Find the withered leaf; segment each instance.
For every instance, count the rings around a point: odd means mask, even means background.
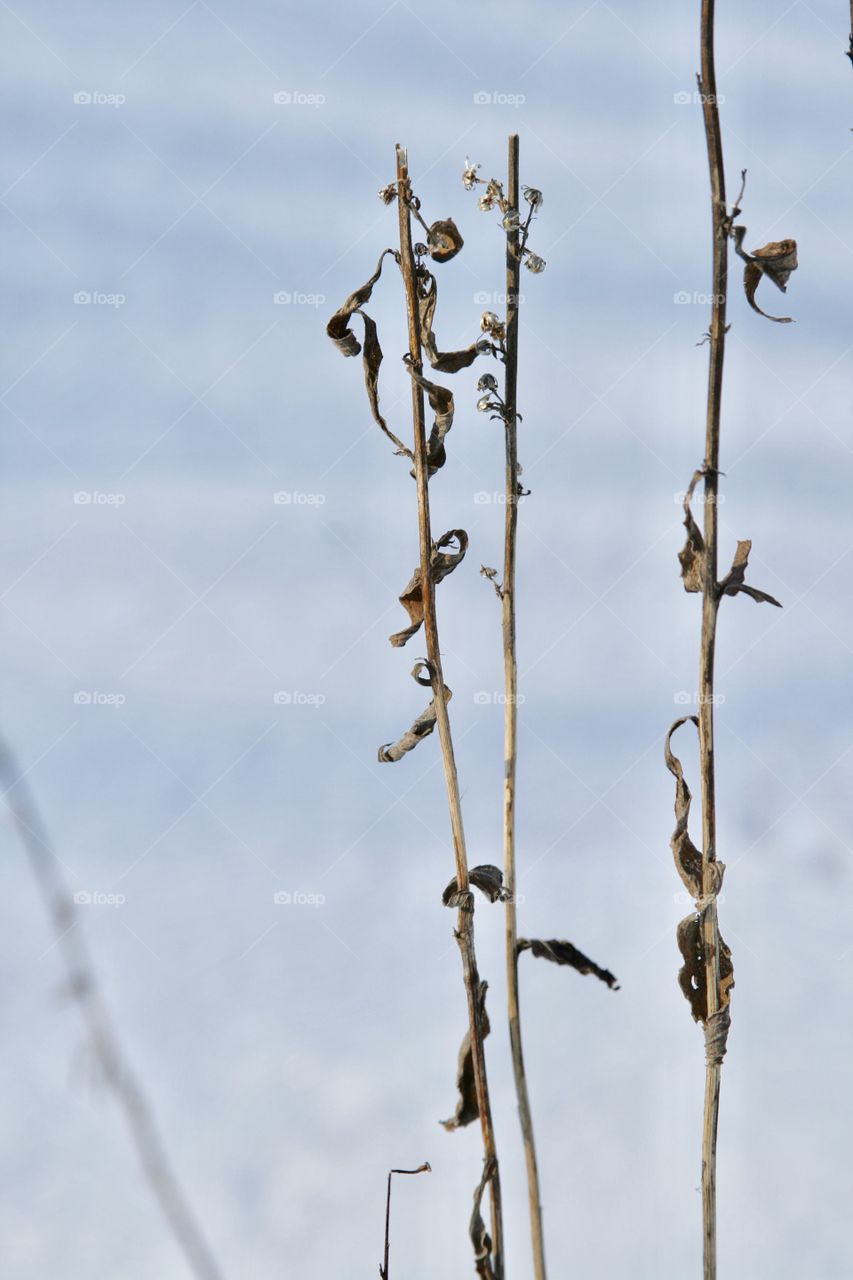
[[[413,379],[427,394],[430,406],[436,416],[427,443],[427,456],[428,472],[430,477],[446,463],[445,438],[453,423],[454,411],[454,400],[452,391],[448,388],[428,381],[413,365],[410,354],[406,353],[404,360]],[[414,468],[411,473],[414,478],[415,474]]]
[[[465,556],[468,545],[468,536],[465,530],[448,530],[433,544],[431,559],[431,577],[436,585],[449,575]],[[424,617],[424,606],[421,569],[418,565],[399,599],[410,619],[411,626],[389,637],[391,645],[401,648],[421,627]]]
[[[782,292],[786,292],[787,284],[791,274],[798,266],[796,241],[788,238],[778,242],[771,242],[750,254],[743,250],[742,245],[746,232],[746,227],[738,226],[734,230],[736,252],[746,263],[744,271],[744,288],[749,305],[759,314],[773,321],[781,323],[791,323],[793,318],[772,316],[762,310],[755,301],[755,293],[763,275],[767,276]]]
[[[681,565],[681,574],[685,592],[701,592],[703,588],[703,579],[705,559],[705,546],[703,536],[692,515],[691,502],[696,485],[704,475],[704,470],[700,469],[695,471],[683,502],[683,509],[685,514],[684,523],[687,533],[687,540],[678,557]]]
[[[453,373],[470,366],[482,351],[476,342],[464,349],[444,354],[438,350],[433,328],[437,297],[437,283],[435,277],[425,270],[418,283],[418,301],[422,343],[430,366],[438,372]]]
[[[705,964],[705,957],[700,914],[694,912],[680,922],[677,928],[677,944],[683,960],[683,964],[678,975],[678,981],[682,991],[689,1003],[694,1020],[704,1025],[708,1022],[707,990]],[[720,936],[719,972],[720,976],[720,990],[719,1009],[723,1010],[728,1008],[734,983],[733,968],[730,950]]]
[[[732,596],[742,592],[748,595],[758,602],[766,602],[778,607],[783,607],[779,601],[771,595],[748,585],[744,581],[745,574],[752,545],[751,540],[738,541],[736,551],[731,568],[728,574],[719,585],[720,594]]]
[[[459,1054],[457,1072],[457,1085],[459,1092],[459,1097],[453,1117],[440,1122],[448,1132],[466,1126],[479,1117],[479,1108],[476,1091],[476,1083],[470,1026],[464,1035]],[[479,1018],[483,1041],[490,1032],[490,1026],[485,1004],[488,985],[485,981],[480,981],[478,991]]]
[[[399,262],[397,251],[386,249],[380,256],[376,269],[372,276],[346,300],[329,321],[326,328],[327,334],[345,356],[356,356],[362,352],[364,377],[370,408],[375,421],[395,446],[397,454],[411,458],[413,454],[391,430],[379,407],[378,381],[383,355],[375,322],[361,307],[371,298],[372,291],[381,274],[385,257],[388,253]],[[364,326],[363,352],[354,332],[348,325],[352,317],[356,313],[360,315]]]
[[[676,779],[676,795],[675,804],[676,826],[670,843],[678,872],[686,888],[693,898],[699,898],[702,893],[702,854],[693,843],[688,832],[688,822],[692,796],[684,777],[681,762],[671,751],[671,737],[688,720],[698,726],[698,717],[687,716],[679,719],[674,723],[667,734],[665,742],[665,761],[668,769]]]
[[[435,727],[437,713],[434,698],[405,734],[396,743],[384,745],[378,749],[378,762],[398,762],[405,754],[414,749],[423,738],[430,735]],[[432,676],[432,669],[428,663],[420,661],[415,666],[411,674],[418,684],[429,684],[432,682],[419,675],[423,668]],[[444,685],[444,698],[449,702],[452,697],[452,691]]]
[[[618,980],[609,970],[601,968],[576,948],[571,942],[563,940],[551,940],[547,941],[519,938],[517,944],[517,953],[530,949],[534,956],[547,959],[555,963],[572,967],[582,974],[593,974],[606,984],[610,989],[619,990]]]
[[[494,1166],[493,1156],[484,1161],[483,1175],[474,1193],[474,1204],[469,1226],[469,1233],[474,1252],[476,1271],[481,1280],[494,1280],[494,1271],[492,1263],[492,1241],[486,1229],[481,1210],[482,1200],[486,1188],[493,1174]]]
[[[483,864],[469,870],[469,882],[481,890],[491,903],[505,900],[506,894],[503,884],[503,874],[500,868],[490,864]],[[450,907],[463,907],[471,895],[467,892],[458,893],[457,878],[453,877],[445,889],[442,896],[443,905]]]
[[[430,227],[427,234],[430,257],[435,261],[441,263],[448,261],[457,255],[463,246],[464,242],[460,233],[452,219],[435,221]]]

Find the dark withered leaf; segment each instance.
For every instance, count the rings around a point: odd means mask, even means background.
[[[771,242],[749,255],[742,246],[747,229],[739,225],[734,230],[736,252],[746,263],[744,271],[744,288],[749,305],[759,314],[775,322],[791,323],[793,318],[772,316],[762,310],[755,301],[755,295],[762,276],[767,276],[782,292],[786,291],[790,275],[798,266],[796,241],[788,238],[778,242]]]
[[[428,381],[413,365],[408,352],[403,358],[414,381],[426,392],[430,406],[436,416],[427,443],[427,458],[428,470],[430,477],[446,463],[445,437],[452,426],[454,414],[454,400],[452,392],[449,388]],[[411,473],[414,478],[415,474],[414,468]]]
[[[686,542],[678,557],[681,565],[681,574],[685,592],[701,592],[703,588],[703,578],[705,559],[705,546],[703,536],[692,515],[691,502],[696,485],[705,473],[701,469],[695,471],[684,498],[683,509],[685,514],[684,523],[687,533]]]
[[[437,584],[450,574],[465,556],[468,545],[468,536],[465,530],[448,530],[438,541],[433,543],[431,562],[431,574],[433,582]],[[411,626],[389,637],[391,645],[401,648],[421,627],[424,617],[424,606],[421,570],[419,565],[399,598],[410,619]]]
[[[457,1072],[457,1085],[459,1096],[453,1117],[440,1122],[446,1130],[451,1131],[466,1126],[479,1117],[479,1108],[476,1092],[476,1084],[470,1027],[464,1035],[459,1054]],[[490,1032],[490,1026],[485,1004],[488,983],[481,981],[478,990],[479,1017],[483,1041]]]
[[[356,356],[362,352],[365,384],[372,415],[382,430],[395,446],[396,452],[411,459],[414,455],[391,430],[379,407],[378,381],[383,355],[375,322],[361,307],[371,298],[373,288],[381,275],[385,256],[389,254],[398,262],[398,255],[395,250],[387,249],[380,256],[375,272],[361,287],[351,294],[329,321],[326,328],[327,334],[345,356]],[[352,317],[356,313],[360,314],[364,327],[363,352],[354,332],[348,325]]]
[[[448,261],[457,255],[463,246],[464,242],[460,232],[451,218],[434,222],[429,228],[427,237],[430,256],[435,262],[442,263]]]
[[[395,743],[387,744],[379,748],[378,755],[379,762],[397,762],[406,754],[415,748],[422,739],[430,735],[434,731],[436,720],[436,708],[434,698],[405,734]],[[415,666],[411,674],[418,684],[430,684],[431,682],[420,675],[421,670],[426,670],[431,676],[432,669],[427,662],[420,661]],[[449,702],[452,697],[452,691],[444,685],[445,700]]]
[[[518,953],[529,949],[534,956],[546,959],[558,964],[570,966],[582,974],[593,974],[606,984],[610,989],[619,990],[618,980],[609,970],[603,969],[577,949],[572,943],[564,940],[531,940],[520,938],[517,943]]]
[[[474,1193],[474,1204],[469,1226],[469,1233],[474,1252],[476,1271],[481,1280],[494,1280],[494,1272],[492,1260],[492,1241],[486,1229],[481,1210],[482,1200],[486,1188],[492,1176],[494,1168],[494,1158],[490,1157],[484,1161],[483,1175]]]
[[[752,545],[751,540],[738,541],[736,551],[731,568],[728,574],[719,585],[720,594],[733,596],[739,593],[745,593],[758,602],[766,602],[778,607],[783,607],[779,601],[771,595],[748,585],[744,581],[745,574]]]
[[[676,826],[670,843],[678,872],[686,888],[693,898],[699,898],[702,893],[702,854],[693,843],[688,832],[688,822],[692,796],[684,777],[681,763],[671,750],[671,737],[683,724],[690,721],[698,727],[698,717],[687,716],[679,719],[674,723],[667,734],[665,742],[665,761],[668,769],[676,779],[676,795],[675,804]]]
[[[482,352],[477,343],[459,351],[443,353],[438,350],[433,328],[437,299],[437,281],[431,273],[425,271],[419,279],[418,298],[422,343],[430,366],[438,372],[453,373],[470,366]]]
[[[503,875],[501,869],[489,863],[469,869],[469,881],[483,893],[492,903],[505,900],[506,894],[503,884]],[[471,895],[467,892],[460,894],[457,888],[457,878],[455,876],[443,891],[442,902],[446,907],[463,907]]]
[[[705,1025],[708,1019],[707,992],[704,949],[700,914],[694,913],[681,921],[677,928],[677,942],[683,963],[678,975],[678,981],[682,991],[689,1003],[694,1020]],[[719,970],[720,974],[720,1011],[728,1008],[734,983],[733,967],[730,950],[720,936]]]

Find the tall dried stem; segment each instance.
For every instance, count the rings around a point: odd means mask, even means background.
[[[420,561],[427,656],[442,755],[455,858],[457,889],[463,896],[469,888],[469,874],[458,779],[443,676],[435,602],[435,586],[431,572],[432,540],[430,517],[424,395],[421,386],[413,378],[412,387],[415,474],[417,495]],[[468,1009],[476,1092],[490,1192],[491,1214],[492,1262],[495,1280],[503,1280],[503,1232],[500,1181],[485,1061],[483,1013],[474,942],[473,901],[469,896],[467,905],[459,908],[456,935],[461,954]],[[411,231],[411,191],[406,150],[398,145],[396,155],[400,242],[400,263],[405,289],[409,337],[409,355],[415,370],[422,371],[422,350],[415,261]]]
[[[518,509],[517,386],[520,270],[520,230],[517,222],[506,231],[506,356],[504,386],[505,462],[506,473],[504,569],[502,589],[502,625],[505,687],[503,824],[505,904],[505,931],[509,1030],[515,1086],[526,1161],[530,1223],[535,1279],[545,1280],[546,1275],[539,1176],[528,1087],[524,1063],[520,1015],[518,957],[515,790],[516,792],[518,677],[517,670],[515,582]],[[508,198],[510,209],[519,210],[519,135],[510,135],[508,150]]]
[[[701,0],[701,70],[700,87],[709,165],[712,215],[713,271],[704,471],[704,535],[705,549],[699,679],[699,745],[702,817],[702,891],[705,904],[701,924],[707,998],[708,1025],[712,1026],[720,1008],[720,939],[717,910],[715,758],[714,753],[714,669],[717,616],[719,598],[717,580],[718,538],[718,492],[720,449],[720,428],[728,279],[728,244],[731,222],[726,210],[724,168],[714,60],[714,0]],[[719,1055],[707,1053],[702,1150],[702,1187],[704,1280],[716,1280],[716,1157],[721,1071]]]

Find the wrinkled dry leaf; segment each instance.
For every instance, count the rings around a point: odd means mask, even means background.
[[[444,442],[446,436],[452,426],[454,414],[454,398],[450,389],[428,381],[413,365],[408,352],[404,359],[410,374],[415,382],[426,392],[430,406],[436,416],[427,443],[427,455],[428,473],[430,477],[446,463],[446,453]],[[415,474],[414,468],[411,473],[414,478]]]
[[[618,990],[619,986],[617,979],[610,971],[600,967],[581,952],[570,942],[563,940],[553,940],[545,941],[533,939],[531,940],[520,938],[517,943],[517,953],[530,949],[534,956],[547,959],[555,963],[572,967],[582,974],[593,974],[608,985],[609,989]]]
[[[506,894],[503,884],[503,875],[501,869],[491,864],[483,864],[469,870],[469,883],[480,889],[491,903],[505,900]],[[465,905],[470,897],[470,892],[458,893],[457,880],[455,876],[444,890],[442,897],[443,906],[452,907],[460,907]]]
[[[356,356],[362,352],[365,384],[372,415],[382,430],[395,446],[396,453],[412,459],[414,455],[391,430],[379,407],[378,378],[383,355],[375,322],[361,307],[371,298],[373,288],[381,275],[385,256],[389,254],[398,262],[400,257],[393,249],[387,249],[381,254],[374,274],[346,300],[328,322],[326,332],[344,356]],[[357,313],[361,316],[364,327],[363,350],[349,324],[352,316]]]
[[[386,744],[378,749],[378,762],[398,762],[405,754],[414,749],[423,738],[430,735],[434,731],[436,720],[436,708],[434,698],[409,729],[396,743]],[[412,676],[419,685],[431,685],[432,668],[429,663],[420,660],[412,670]],[[452,691],[444,685],[444,693],[447,703],[452,699]],[[427,670],[430,680],[420,675],[421,670]]]
[[[694,1020],[704,1025],[708,1022],[707,992],[704,950],[700,915],[693,913],[681,921],[677,928],[677,943],[683,962],[677,978],[682,991],[689,1003]],[[730,950],[720,936],[720,954],[719,958],[720,988],[719,1007],[721,1011],[728,1008],[734,983],[733,968]]]
[[[728,574],[719,585],[720,594],[733,596],[739,593],[745,593],[758,602],[766,602],[778,607],[783,608],[780,602],[771,595],[748,585],[744,581],[745,574],[752,545],[751,540],[738,541],[736,551],[731,568]]]
[[[497,579],[497,570],[488,566],[482,565],[480,571],[481,576],[482,576],[491,582],[496,594],[499,599],[503,600],[503,590],[502,586]]]
[[[458,529],[445,532],[438,541],[433,543],[431,559],[431,574],[433,582],[437,585],[455,569],[465,556],[468,545],[468,536],[465,530]],[[410,619],[411,626],[389,637],[390,643],[395,647],[402,647],[421,627],[424,617],[424,604],[422,586],[421,569],[419,565],[399,598]],[[455,543],[457,549],[444,552],[441,548],[449,547],[453,548]]]
[[[482,1200],[486,1188],[492,1176],[495,1163],[491,1157],[484,1162],[483,1174],[474,1194],[474,1204],[469,1226],[469,1233],[474,1251],[476,1273],[483,1280],[494,1280],[494,1272],[492,1262],[492,1241],[486,1229],[481,1210]]]
[[[688,822],[692,796],[684,778],[681,762],[671,751],[671,737],[688,720],[698,726],[698,717],[690,715],[679,719],[670,728],[665,741],[665,761],[668,769],[676,779],[676,795],[675,804],[676,826],[670,843],[678,872],[686,888],[694,899],[700,898],[702,891],[702,854],[693,843],[688,832]]]
[[[441,263],[448,261],[457,255],[465,243],[452,218],[434,222],[429,229],[427,235],[430,257],[435,261]]]
[[[457,1073],[457,1085],[459,1095],[454,1116],[447,1120],[439,1122],[448,1132],[466,1126],[479,1117],[479,1108],[476,1091],[476,1083],[470,1026],[464,1036],[459,1054]],[[479,1014],[483,1041],[491,1031],[485,1003],[488,984],[481,980],[478,991]]]
[[[678,557],[681,565],[681,574],[685,592],[701,592],[703,588],[703,577],[705,558],[705,546],[703,536],[693,517],[690,504],[697,482],[705,475],[702,469],[695,471],[685,496],[683,508],[685,514],[684,523],[687,533],[687,539]]]
[[[787,284],[791,274],[798,266],[796,241],[788,239],[777,242],[771,242],[750,254],[743,250],[742,244],[747,229],[739,225],[734,230],[736,252],[746,263],[744,274],[744,288],[749,305],[759,314],[773,321],[781,323],[791,323],[793,318],[772,316],[762,310],[755,301],[755,293],[763,275],[767,276],[782,292],[786,292]]]
[[[438,372],[453,373],[470,366],[481,352],[476,342],[463,350],[447,353],[439,353],[433,329],[437,298],[437,281],[431,273],[424,271],[418,282],[418,301],[422,343],[430,366]]]

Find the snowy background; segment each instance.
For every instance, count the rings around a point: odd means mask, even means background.
[[[412,1279],[473,1274],[466,1225],[481,1158],[477,1127],[449,1136],[436,1122],[453,1111],[455,1061],[466,1018],[457,951],[439,894],[453,870],[436,738],[394,767],[376,764],[376,746],[399,736],[425,703],[407,674],[422,645],[395,652],[386,640],[404,621],[397,599],[418,558],[411,481],[368,415],[359,361],[343,361],[324,335],[324,322],[396,236],[396,212],[376,200],[403,141],[428,220],[453,215],[468,243],[441,273],[437,333],[445,350],[474,340],[484,295],[503,289],[500,230],[459,181],[466,153],[501,176],[509,131],[521,133],[522,177],[546,193],[530,242],[549,267],[524,281],[520,399],[526,484],[520,531],[520,931],[568,938],[619,975],[621,992],[526,957],[522,964],[525,1027],[552,1274],[647,1280],[698,1275],[702,1040],[676,984],[675,924],[686,910],[669,851],[674,785],[662,762],[663,734],[695,687],[700,603],[679,585],[680,494],[702,458],[710,254],[706,159],[695,82],[699,7],[588,3],[283,6],[269,0],[50,4],[2,4],[4,113],[2,727],[28,773],[73,892],[125,899],[77,908],[125,1044],[145,1083],[194,1206],[228,1277],[376,1275],[387,1168],[431,1160],[433,1176],[398,1182],[393,1216],[393,1270]],[[783,612],[741,597],[724,604],[718,645],[720,853],[728,868],[721,914],[738,980],[722,1098],[719,1186],[721,1276],[847,1280],[853,1268],[849,1231],[853,964],[851,836],[851,329],[853,87],[841,4],[720,6],[717,60],[730,193],[747,167],[747,248],[791,235],[801,255],[786,298],[764,283],[758,301],[798,323],[774,326],[748,310],[734,270],[723,432],[722,569],[740,537],[755,540],[749,581],[783,600]],[[3,823],[1,1231],[7,1280],[184,1280],[188,1272],[156,1211],[114,1101],[98,1082],[41,903],[8,815]],[[502,689],[498,604],[477,568],[500,561],[502,509],[502,439],[474,407],[477,369],[458,375],[449,464],[433,482],[434,528],[467,527],[470,555],[440,590],[441,625],[472,862],[500,861],[501,707],[480,697]],[[489,1060],[507,1205],[508,1276],[530,1276],[522,1162],[503,1015],[502,916],[482,903],[477,911],[480,970],[491,983]],[[383,398],[398,434],[408,427],[400,293],[389,271],[371,307],[386,349]],[[274,894],[322,895],[322,906],[275,904]],[[676,746],[695,785],[696,752],[686,733]]]

